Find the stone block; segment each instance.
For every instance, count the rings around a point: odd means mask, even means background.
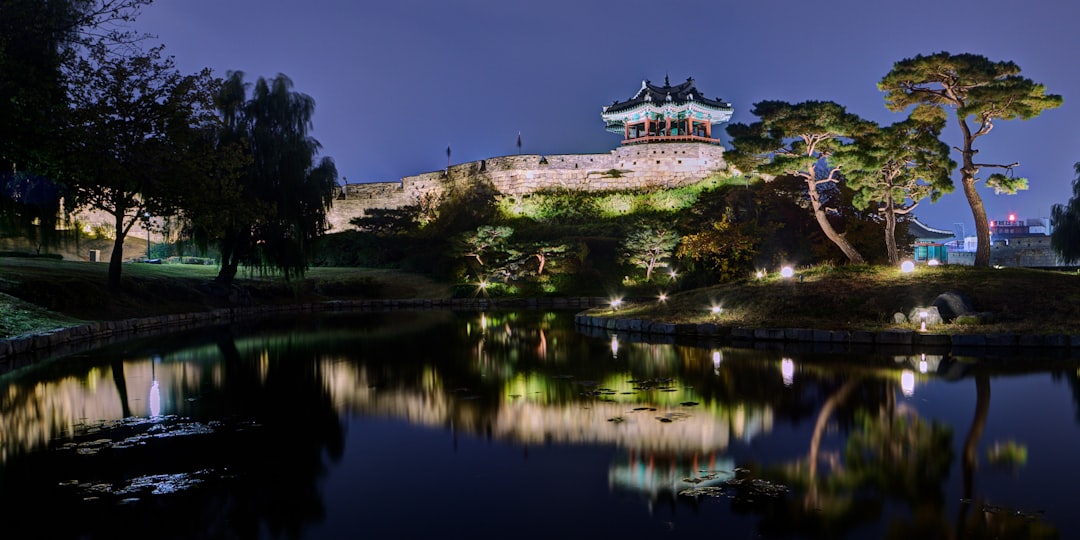
[[[754,330],[754,338],[759,340],[778,341],[783,341],[785,338],[785,334],[784,329],[766,328],[759,328]]]
[[[825,330],[818,330],[816,329],[811,331],[812,333],[812,340],[816,342],[824,343],[832,341],[832,332]]]
[[[850,333],[850,342],[854,344],[871,344],[875,343],[875,335],[873,332],[861,331],[854,331]]]
[[[874,342],[877,344],[886,345],[908,345],[912,344],[913,338],[913,332],[907,331],[885,331],[883,332],[878,332],[874,338]]]
[[[926,346],[948,346],[952,344],[951,336],[946,334],[926,334],[918,333],[913,335],[913,345]]]
[[[994,347],[1015,347],[1018,343],[1018,336],[1014,334],[1004,333],[999,334],[986,334],[985,337],[987,346]]]
[[[831,342],[836,343],[849,343],[852,341],[852,337],[851,332],[847,331],[839,330],[841,331],[830,331],[831,337]]]
[[[984,347],[986,344],[986,336],[982,334],[956,334],[952,336],[952,345],[958,347]]]
[[[717,334],[718,330],[718,325],[711,323],[703,323],[697,325],[697,329],[696,333],[699,335],[708,336],[713,336]]]

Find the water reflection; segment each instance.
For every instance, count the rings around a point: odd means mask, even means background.
[[[1059,479],[1072,454],[1052,459],[1037,441],[1047,428],[1072,448],[1080,447],[1075,415],[1044,429],[1006,411],[997,426],[990,421],[991,375],[1007,389],[1039,376],[1038,387],[1023,390],[1034,401],[1060,394],[1053,381],[1068,380],[1067,399],[1077,411],[1077,365],[1024,363],[1024,373],[1014,375],[968,359],[926,354],[859,357],[638,342],[620,334],[586,337],[574,331],[568,314],[423,312],[378,314],[226,328],[108,349],[0,377],[0,502],[16,516],[44,497],[77,517],[112,513],[134,521],[181,520],[188,536],[206,536],[211,529],[241,536],[296,536],[334,524],[327,537],[358,534],[333,489],[338,474],[377,493],[390,493],[416,461],[406,461],[411,447],[388,442],[401,429],[447,434],[453,445],[423,447],[425,482],[448,487],[454,497],[498,510],[503,520],[528,519],[527,510],[512,505],[529,494],[493,495],[514,477],[485,474],[486,468],[541,468],[529,488],[556,500],[581,490],[596,505],[597,519],[621,515],[611,532],[641,533],[662,508],[695,507],[695,513],[663,516],[681,530],[714,530],[717,522],[767,535],[822,537],[982,537],[994,534],[1047,534],[1080,528],[1045,483],[1027,481],[1014,465],[1006,478],[979,468],[980,451],[994,463],[1015,463],[1023,450],[1023,474]],[[108,536],[107,519],[55,523],[61,536]],[[402,498],[386,496],[369,500],[380,516],[409,516]],[[626,494],[647,502],[647,513],[608,508]],[[455,482],[464,454],[485,456],[467,466],[469,483]],[[385,526],[419,534],[424,526],[406,518]],[[558,478],[581,462],[581,477],[570,483]],[[448,509],[438,519],[453,524],[466,518]],[[601,492],[586,480],[596,475],[607,479]],[[557,461],[535,457],[570,450]],[[506,447],[523,450],[512,457],[498,453]],[[358,419],[380,419],[379,429]],[[1036,505],[1046,514],[1023,513]]]

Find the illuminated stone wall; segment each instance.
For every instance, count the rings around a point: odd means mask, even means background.
[[[415,203],[425,196],[438,197],[453,183],[467,184],[479,182],[490,183],[501,195],[522,195],[545,189],[561,189],[587,191],[630,190],[662,187],[667,188],[692,184],[728,168],[720,145],[689,142],[626,145],[604,154],[516,155],[499,157],[453,165],[448,169],[405,177],[397,182],[351,184],[344,187],[342,195],[335,202],[329,216],[332,231],[350,230],[349,220],[373,208],[397,208]]]

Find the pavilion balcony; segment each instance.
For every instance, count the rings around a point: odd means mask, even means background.
[[[714,138],[696,135],[652,135],[648,136],[641,136],[622,140],[623,145],[634,144],[658,143],[669,142],[699,142],[719,145],[720,141]]]

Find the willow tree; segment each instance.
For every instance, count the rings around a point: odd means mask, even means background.
[[[877,85],[884,92],[887,106],[890,110],[901,111],[919,103],[953,109],[961,132],[961,145],[955,148],[961,155],[960,171],[963,190],[973,214],[977,236],[975,266],[988,267],[990,263],[990,232],[983,201],[976,188],[979,173],[983,168],[1002,170],[987,177],[985,183],[997,193],[1015,194],[1019,190],[1027,188],[1027,179],[1013,175],[1018,162],[1006,163],[975,162],[975,141],[992,130],[997,120],[1028,119],[1039,115],[1043,111],[1061,106],[1061,95],[1046,94],[1044,86],[1021,76],[1019,66],[1011,61],[994,62],[981,55],[941,52],[928,56],[922,55],[896,62],[893,68]]]
[[[206,215],[200,216],[193,225],[205,240],[219,245],[222,261],[217,280],[225,284],[231,284],[240,265],[281,272],[286,279],[302,275],[315,248],[316,240],[328,227],[325,213],[332,202],[337,182],[337,170],[329,157],[316,158],[321,145],[309,135],[316,102],[309,96],[292,90],[292,80],[280,74],[272,79],[259,78],[248,97],[249,86],[243,80],[243,72],[232,72],[224,83],[219,98],[219,110],[224,126],[220,132],[222,145],[241,144],[250,158],[238,178],[239,203],[230,208],[226,216],[213,219]]]
[[[837,163],[842,164],[847,185],[855,192],[853,203],[859,210],[875,206],[884,221],[885,242],[890,263],[897,264],[900,258],[895,233],[898,216],[909,215],[927,196],[933,202],[954,188],[949,176],[956,165],[949,157],[950,149],[939,138],[947,116],[938,108],[924,105],[916,108],[908,119],[886,127],[874,127],[858,137],[837,158]]]
[[[828,210],[822,198],[821,186],[839,183],[839,167],[830,162],[835,153],[851,142],[850,138],[867,130],[867,123],[855,115],[846,112],[845,108],[833,102],[810,101],[794,104],[778,101],[763,101],[755,104],[751,112],[760,120],[750,124],[733,124],[727,127],[733,150],[725,155],[729,161],[745,173],[755,172],[767,176],[791,176],[800,178],[805,184],[812,212],[824,235],[839,248],[851,263],[864,264],[864,258],[844,236],[835,229],[828,219]]]

